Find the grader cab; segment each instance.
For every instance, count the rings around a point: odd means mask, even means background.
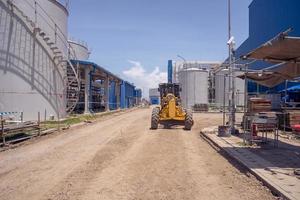
[[[161,99],[160,106],[153,108],[152,112],[151,121],[151,129],[157,129],[159,124],[161,124],[165,126],[165,127],[169,127],[173,125],[184,125],[185,130],[191,130],[191,128],[193,124],[192,112],[189,110],[185,109],[181,106],[180,91],[180,85],[175,83],[163,83],[159,85],[160,99]]]

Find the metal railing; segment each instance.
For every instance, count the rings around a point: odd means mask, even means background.
[[[47,25],[47,29],[43,28],[43,32],[50,29],[53,32],[45,32],[45,34],[50,35],[54,35],[54,41],[52,41],[56,44],[59,43],[63,45],[64,48],[69,49],[69,46],[67,41],[68,39],[64,32],[61,29],[50,15],[43,7],[43,6],[39,4],[36,0],[32,0],[31,2],[28,0],[23,0],[24,3],[17,5],[12,1],[10,1],[13,5],[19,8],[24,11],[24,10],[28,10],[30,12],[28,13],[24,13],[24,14],[29,15],[34,19],[35,26],[38,27],[45,27],[45,25]],[[34,15],[30,14],[30,13],[34,13],[32,14]]]
[[[11,0],[7,2],[17,8],[17,10],[21,11],[26,19],[27,20],[33,21],[34,18],[34,28],[39,28],[45,35],[49,36],[49,39],[56,45],[58,49],[61,48],[65,48],[66,51],[61,51],[62,55],[62,59],[57,65],[63,62],[66,62],[66,67],[70,67],[74,77],[69,78],[69,76],[66,76],[67,80],[66,85],[66,95],[69,92],[74,93],[73,97],[76,97],[77,101],[70,104],[68,97],[67,98],[67,112],[72,112],[76,105],[78,100],[78,94],[80,87],[78,76],[78,65],[76,69],[70,61],[70,59],[77,59],[75,51],[69,43],[66,36],[59,26],[57,25],[55,21],[39,3],[35,0],[30,1],[28,0],[23,0],[24,3],[17,5]],[[78,89],[74,91],[69,90],[71,84],[75,84],[75,81]],[[46,32],[50,30],[54,31],[52,33]],[[25,10],[29,13],[24,12]],[[45,23],[46,25],[48,27],[45,27]],[[54,42],[53,39],[53,35],[54,37]],[[62,44],[63,46],[58,45]]]

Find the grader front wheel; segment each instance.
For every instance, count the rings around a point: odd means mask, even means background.
[[[193,121],[192,112],[190,110],[186,110],[185,122],[185,126],[184,129],[187,130],[191,130],[191,129],[193,125]]]
[[[158,128],[159,118],[159,111],[160,111],[158,107],[154,107],[156,108],[153,108],[152,112],[151,121],[151,129],[156,129]]]

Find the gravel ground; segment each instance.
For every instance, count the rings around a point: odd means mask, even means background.
[[[12,200],[25,199],[68,199],[72,200],[79,199],[127,199],[168,199],[172,200],[177,199],[238,199],[276,199],[273,195],[258,181],[245,170],[229,159],[224,158],[220,151],[214,148],[200,137],[199,132],[204,127],[222,123],[222,114],[194,114],[195,125],[191,131],[184,131],[181,126],[168,129],[149,130],[151,109],[138,109],[131,112],[113,115],[106,119],[87,125],[30,141],[25,145],[0,153],[0,199]]]

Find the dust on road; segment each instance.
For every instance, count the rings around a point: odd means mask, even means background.
[[[228,160],[199,136],[200,129],[207,126],[220,124],[222,115],[218,114],[194,114],[195,124],[191,131],[185,131],[180,127],[168,129],[149,130],[151,109],[138,109],[131,112],[114,116],[110,120],[100,121],[90,125],[66,131],[51,137],[45,137],[26,145],[0,153],[0,199],[46,199],[110,199],[147,199],[151,200],[164,199],[272,199],[276,198],[253,177],[241,168],[236,168],[232,165],[233,161]]]

